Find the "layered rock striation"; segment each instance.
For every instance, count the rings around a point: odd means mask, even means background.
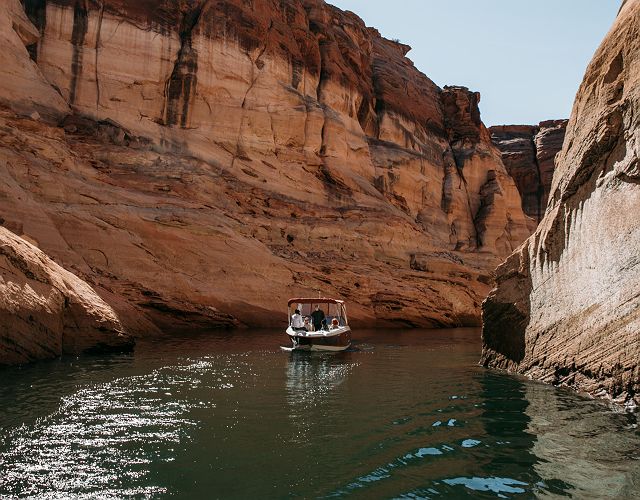
[[[127,350],[133,346],[133,340],[126,333],[113,309],[102,300],[89,285],[62,268],[35,247],[4,228],[0,228],[0,365],[23,363],[36,360],[52,358],[65,354],[77,354],[88,351]]]
[[[497,271],[497,285],[483,305],[483,364],[508,369],[550,382],[567,385],[599,395],[607,394],[632,406],[637,405],[640,386],[640,227],[637,215],[640,211],[640,80],[640,0],[629,0],[623,6],[613,27],[594,56],[579,90],[568,127],[565,146],[559,156],[546,215],[535,233]]]
[[[43,250],[92,284],[133,331],[250,325],[275,326],[285,322],[282,306],[290,296],[321,293],[345,298],[351,306],[351,317],[362,325],[443,326],[478,324],[480,302],[488,291],[489,271],[531,234],[518,191],[479,117],[479,95],[461,87],[438,88],[405,57],[410,47],[385,39],[356,16],[317,0],[102,1],[24,0],[22,14],[16,0],[4,0],[4,8],[24,25],[28,17],[30,37],[17,46],[16,21],[2,28],[15,40],[17,64],[29,68],[41,91],[17,86],[1,91],[7,108],[0,113],[0,211],[6,226],[32,238]],[[43,119],[23,118],[35,109]],[[60,121],[51,120],[66,108],[70,110]]]
[[[492,140],[502,153],[502,159],[508,172],[514,178],[522,199],[522,207],[525,213],[537,223],[541,221],[544,215],[548,200],[555,168],[555,158],[562,148],[568,120],[547,120],[536,126],[524,125],[510,125],[494,126],[489,128]]]

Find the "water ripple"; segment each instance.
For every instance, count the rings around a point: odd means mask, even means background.
[[[149,483],[148,464],[173,461],[175,448],[188,439],[189,429],[199,424],[188,415],[195,408],[215,408],[214,402],[189,399],[189,393],[203,383],[196,375],[216,373],[213,383],[208,388],[222,390],[234,386],[229,380],[242,368],[235,364],[215,368],[211,360],[201,359],[189,364],[159,368],[148,374],[116,379],[110,382],[86,387],[69,396],[62,398],[59,409],[53,413],[37,420],[34,425],[14,428],[3,436],[8,449],[0,454],[0,492],[18,492],[22,495],[44,495],[48,498],[62,497],[68,494],[99,492],[101,497],[148,496],[166,492],[166,488]]]
[[[251,332],[251,350],[246,349],[248,334],[232,335],[173,338],[165,342],[142,341],[134,355],[71,359],[3,371],[0,384],[0,497],[30,496],[37,498],[147,498],[174,495],[186,498],[313,498],[349,496],[359,498],[517,498],[573,496],[577,498],[634,498],[640,483],[640,436],[636,414],[615,413],[604,405],[569,392],[478,368],[479,348],[477,331],[375,332],[363,336],[362,349],[336,355],[285,355],[277,348],[281,337]]]

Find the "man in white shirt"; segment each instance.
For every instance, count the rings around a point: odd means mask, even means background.
[[[295,329],[303,329],[304,327],[304,321],[298,309],[296,309],[291,319],[291,326]]]

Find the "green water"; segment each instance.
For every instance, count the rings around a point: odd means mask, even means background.
[[[633,498],[640,494],[640,432],[637,418],[575,394],[478,368],[479,332],[475,330],[395,332],[355,332],[356,351],[338,354],[290,354],[278,350],[283,337],[274,332],[206,335],[140,342],[135,354],[67,359],[0,371],[0,496],[138,498],[171,496],[185,498],[561,498]]]

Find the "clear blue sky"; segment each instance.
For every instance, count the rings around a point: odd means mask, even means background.
[[[439,85],[463,85],[482,93],[481,108],[483,121],[488,125],[507,124],[536,124],[543,120],[569,117],[576,92],[594,52],[613,23],[621,2],[615,0],[328,0],[331,4],[354,12],[364,19],[365,23],[378,29],[386,38],[397,38],[413,47],[408,55],[418,68]]]

